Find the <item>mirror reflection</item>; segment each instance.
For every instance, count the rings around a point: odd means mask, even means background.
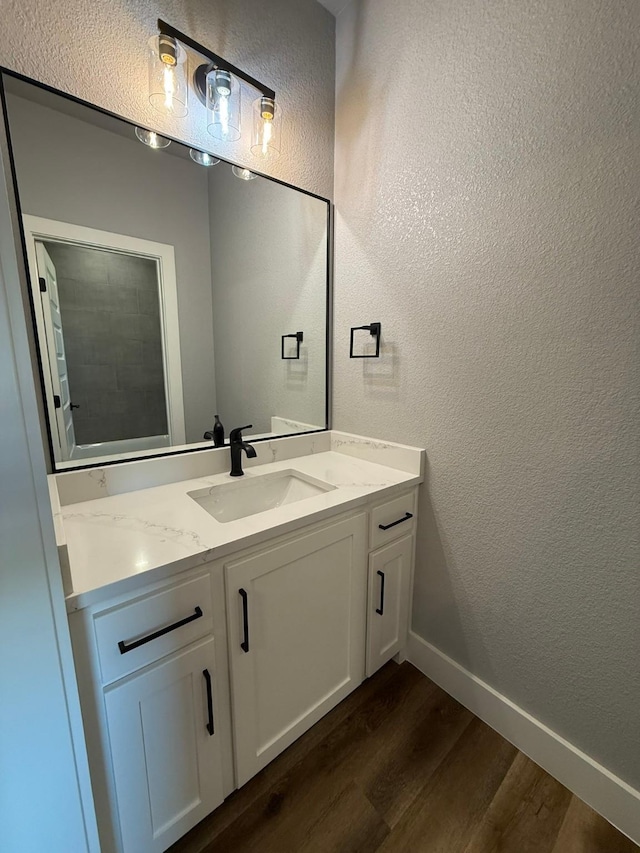
[[[53,455],[56,469],[89,464],[121,454],[139,456],[188,445],[212,446],[216,414],[227,435],[232,428],[252,423],[246,434],[258,438],[326,428],[326,379],[328,202],[175,143],[161,149],[142,143],[130,124],[20,80],[5,76],[8,121],[21,209]]]

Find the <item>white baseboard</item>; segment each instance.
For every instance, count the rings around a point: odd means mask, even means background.
[[[636,843],[640,845],[640,793],[481,680],[413,632],[410,632],[406,655],[407,659],[424,674],[504,737]]]

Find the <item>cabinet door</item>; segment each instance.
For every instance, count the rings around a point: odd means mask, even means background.
[[[223,801],[220,749],[220,736],[216,731],[216,689],[214,673],[214,640],[210,639],[106,690],[105,701],[123,849],[127,853],[161,853]],[[213,710],[209,714],[209,699]],[[210,691],[206,673],[211,681]]]
[[[369,579],[367,633],[367,676],[371,675],[398,652],[405,645],[408,627],[409,587],[414,546],[413,536],[409,535],[372,553],[369,558]]]
[[[366,617],[366,518],[364,514],[321,529],[226,566],[232,696],[237,783],[240,787],[359,685],[364,677]]]

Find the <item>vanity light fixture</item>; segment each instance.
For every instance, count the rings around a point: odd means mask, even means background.
[[[206,74],[206,89],[207,131],[214,137],[223,141],[238,141],[241,136],[241,87],[237,78],[228,71],[218,68],[214,68]]]
[[[254,155],[264,157],[276,157],[280,154],[282,115],[280,107],[276,104],[274,99],[262,96],[253,103],[253,130],[251,150]]]
[[[232,172],[234,176],[242,180],[247,181],[253,180],[259,176],[252,172],[248,169],[237,166],[232,166]]]
[[[210,154],[209,154],[190,147],[189,153],[192,160],[202,166],[209,167],[216,165],[221,161]]]
[[[207,60],[196,67],[192,80],[195,93],[207,109],[207,131],[217,139],[229,142],[241,139],[241,116],[242,82],[261,93],[254,105],[251,151],[259,157],[279,156],[281,148],[282,111],[276,101],[275,91],[160,19],[158,23],[159,34],[149,39],[149,100],[154,107],[165,114],[180,117],[187,115],[188,109],[187,48]]]
[[[188,91],[186,53],[184,49],[174,37],[162,34],[153,37],[148,41],[149,100],[152,106],[160,112],[177,117],[185,117],[188,113]]]
[[[171,144],[171,140],[161,136],[155,132],[136,127],[135,130],[136,137],[144,144],[153,149],[161,149],[166,148]]]

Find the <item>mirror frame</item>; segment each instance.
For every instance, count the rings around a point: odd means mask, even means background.
[[[178,449],[166,448],[157,452],[121,454],[116,459],[76,465],[72,467],[56,468],[50,422],[48,412],[41,344],[37,334],[36,316],[30,279],[23,219],[7,106],[4,78],[9,77],[35,86],[40,89],[127,124],[131,127],[154,131],[150,126],[135,123],[129,119],[82,99],[0,65],[0,108],[2,112],[2,128],[0,134],[0,156],[4,169],[14,232],[13,236],[18,267],[35,383],[43,442],[48,454],[47,471],[56,474],[97,468],[129,462],[149,460],[214,449],[212,444],[200,446],[201,442],[194,442],[192,447],[177,445]],[[331,430],[332,375],[331,370],[332,344],[334,211],[332,200],[251,168],[256,175],[319,200],[327,205],[325,309],[325,425],[323,429],[306,431],[253,439],[252,442],[261,442]],[[182,139],[162,132],[162,136],[182,146],[190,146]],[[231,166],[242,165],[215,154],[219,160]]]

